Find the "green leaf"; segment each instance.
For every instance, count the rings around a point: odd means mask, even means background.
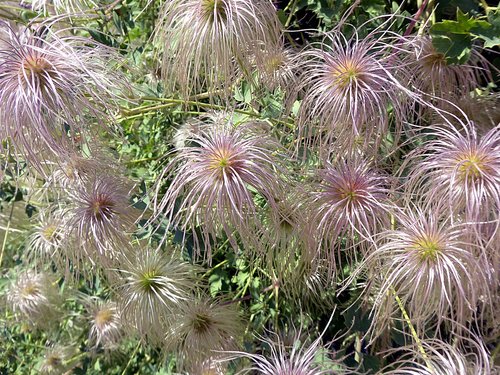
[[[457,64],[462,64],[466,63],[470,56],[472,45],[472,37],[469,35],[462,35],[456,34],[451,37],[444,35],[438,35],[433,37],[432,42],[435,49],[446,56],[448,63]]]
[[[472,46],[473,38],[470,31],[475,28],[487,27],[488,23],[485,21],[478,20],[463,13],[459,9],[457,12],[457,21],[446,20],[437,23],[432,26],[430,31],[434,48],[440,53],[445,55],[449,63],[458,64],[463,64],[469,59]]]
[[[483,39],[485,48],[491,48],[500,45],[500,17],[498,11],[488,16],[488,21],[479,19],[472,17],[458,9],[456,21],[446,20],[437,23],[432,26],[430,30],[432,37],[433,44],[437,51],[445,55],[449,63],[461,64],[465,63],[469,59],[474,39]]]
[[[484,40],[484,48],[492,48],[500,45],[500,10],[495,11],[497,12],[493,12],[488,15],[488,22],[482,21],[478,24],[471,28],[471,34],[477,38]]]

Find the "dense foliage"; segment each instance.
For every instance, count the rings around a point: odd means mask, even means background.
[[[0,314],[0,374],[223,374],[250,373],[271,375],[370,374],[494,375],[499,369],[500,133],[499,84],[500,9],[497,3],[463,0],[389,2],[382,0],[125,0],[102,3],[91,0],[0,0]]]

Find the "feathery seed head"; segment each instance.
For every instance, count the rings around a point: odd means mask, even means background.
[[[44,353],[44,357],[40,365],[39,370],[41,374],[52,375],[58,375],[63,374],[70,370],[72,366],[69,362],[74,352],[74,348],[67,347],[60,345],[54,345],[46,348]]]
[[[56,321],[55,317],[57,313],[60,302],[60,297],[58,288],[48,274],[27,271],[19,274],[15,282],[13,282],[7,293],[7,300],[15,313],[20,313],[33,324],[41,326],[48,326]]]
[[[254,59],[255,68],[258,74],[260,82],[269,90],[273,91],[279,88],[284,91],[285,97],[285,107],[290,107],[297,96],[299,83],[298,75],[298,71],[300,67],[300,59],[296,56],[296,52],[289,48],[285,47],[283,41],[277,46],[271,46],[261,45],[259,52],[255,54]]]
[[[90,319],[89,342],[96,348],[100,346],[108,350],[114,348],[118,345],[124,334],[120,311],[117,304],[112,301],[105,301],[98,299],[91,299],[88,308],[90,312],[89,321]]]
[[[122,176],[126,173],[120,167],[114,159],[100,148],[96,148],[85,152],[65,152],[56,163],[49,161],[46,163],[53,167],[48,177],[46,186],[51,188],[50,191],[60,191],[64,196],[71,195],[75,189],[80,189],[91,183],[96,176]]]
[[[449,64],[445,56],[434,48],[431,37],[427,36],[418,36],[409,40],[409,46],[412,53],[409,57],[409,67],[413,73],[412,81],[418,90],[435,98],[442,98],[453,102],[463,95],[467,95],[476,88],[480,86],[481,80],[486,79],[491,82],[491,75],[487,61],[476,47],[472,48],[470,60],[462,64]],[[441,106],[445,103],[441,101],[435,101],[435,105]]]
[[[184,302],[178,314],[174,315],[167,330],[165,341],[167,345],[167,350],[174,350],[179,354],[178,358],[181,362],[181,367],[189,368],[206,362],[213,363],[216,358],[220,357],[220,351],[236,349],[244,331],[244,325],[237,309],[234,305],[224,304],[205,298]]]
[[[387,108],[392,104],[396,122],[402,121],[406,114],[406,102],[402,98],[401,93],[406,92],[395,76],[398,57],[392,50],[373,35],[360,40],[355,29],[353,37],[348,40],[341,34],[340,29],[327,34],[321,46],[305,50],[298,57],[303,61],[301,88],[306,90],[299,114],[299,131],[302,136],[308,138],[313,145],[328,145],[335,137],[335,132],[349,133],[353,143],[355,137],[364,132],[369,138],[386,134],[388,127],[388,115]],[[348,131],[342,131],[345,127]]]
[[[75,239],[81,243],[86,255],[90,257],[92,261],[97,262],[96,256],[107,261],[115,257],[118,251],[129,243],[127,234],[134,230],[134,223],[137,216],[129,201],[129,191],[124,181],[107,176],[95,175],[88,183],[74,188],[71,194],[73,201],[70,211],[69,226]]]
[[[463,125],[463,133],[453,128],[437,128],[431,133],[437,137],[409,156],[409,160],[414,163],[409,175],[408,189],[412,194],[417,191],[427,191],[423,198],[423,204],[431,204],[430,200],[439,202],[443,205],[448,205],[451,215],[464,215],[466,222],[478,226],[482,223],[491,222],[498,223],[500,219],[499,213],[500,209],[500,127],[495,127],[483,135],[477,134],[474,124],[468,123]]]
[[[467,332],[470,337],[458,337],[458,345],[454,344],[453,345],[436,338],[422,340],[420,344],[425,353],[426,357],[424,359],[420,348],[416,344],[404,347],[401,350],[408,352],[402,356],[404,357],[391,365],[392,368],[396,364],[396,369],[382,372],[387,375],[450,375],[454,374],[467,375],[491,375],[495,373],[490,358],[488,351],[480,338],[471,332]]]
[[[226,120],[221,123],[221,119],[211,118],[214,122],[201,128],[199,134],[193,134],[190,140],[191,146],[185,146],[165,169],[160,180],[167,174],[173,179],[166,193],[160,202],[155,201],[155,211],[158,215],[164,212],[169,215],[173,225],[192,229],[198,247],[201,239],[208,253],[204,255],[210,259],[210,242],[221,232],[228,236],[235,247],[234,231],[247,233],[251,227],[255,227],[257,220],[257,208],[254,202],[254,191],[265,198],[269,205],[274,205],[274,197],[279,196],[280,190],[277,173],[280,165],[269,150],[275,145],[269,138],[255,132],[253,123],[246,123],[235,126]],[[201,237],[198,237],[194,229],[201,224]],[[200,247],[195,255],[200,255]],[[182,199],[178,208],[179,197]]]
[[[252,366],[244,369],[239,373],[257,373],[263,375],[314,375],[331,374],[338,373],[331,370],[325,370],[325,368],[337,368],[340,374],[348,374],[351,372],[342,365],[329,357],[328,350],[324,349],[321,344],[322,338],[321,336],[309,344],[300,341],[300,331],[297,336],[293,338],[293,344],[290,346],[286,345],[285,341],[275,334],[276,339],[270,338],[261,338],[264,347],[269,347],[270,351],[266,355],[262,354],[256,354],[244,352],[228,351],[227,356],[229,360],[240,358],[246,358],[252,361]]]
[[[418,329],[424,329],[428,325],[440,324],[445,319],[450,323],[453,329],[461,327],[474,316],[478,305],[489,299],[487,267],[469,250],[469,245],[463,242],[463,230],[459,227],[451,226],[449,218],[441,216],[439,205],[425,211],[415,208],[404,216],[399,217],[400,229],[386,231],[380,235],[378,248],[364,260],[364,267],[368,270],[376,270],[384,275],[384,280],[378,291],[373,312],[374,320],[387,318],[381,315],[385,299],[394,291],[407,306],[409,315]]]
[[[242,71],[250,79],[251,67],[250,56],[259,44],[275,46],[280,38],[280,28],[274,5],[267,0],[167,0],[162,9],[162,15],[156,29],[157,40],[165,46],[163,61],[163,76],[178,86],[183,97],[188,98],[193,88],[198,91],[207,86],[209,93],[214,96],[216,90],[229,91],[238,71]]]
[[[317,234],[319,245],[326,245],[326,252],[332,253],[331,249],[340,250],[338,237],[347,236],[346,250],[363,243],[368,246],[371,239],[381,230],[388,227],[389,219],[388,197],[390,192],[387,188],[387,178],[371,167],[369,163],[358,157],[342,158],[334,164],[328,164],[325,169],[318,171],[318,176],[322,181],[315,186],[316,190],[309,198],[311,214],[311,219],[317,226]],[[335,255],[331,259],[335,262]]]
[[[0,121],[2,125],[2,138],[10,138],[17,149],[27,157],[39,163],[38,149],[47,149],[59,153],[76,145],[75,136],[89,132],[85,117],[85,113],[100,118],[110,109],[116,97],[115,92],[123,79],[119,79],[120,72],[112,70],[113,62],[117,60],[115,53],[106,47],[83,37],[65,36],[65,30],[56,31],[50,22],[46,22],[34,31],[26,28],[17,31],[7,27],[7,32],[0,35]],[[68,133],[67,126],[71,129]]]
[[[63,222],[62,212],[57,211],[46,213],[41,212],[34,233],[29,237],[27,249],[28,253],[28,258],[36,263],[45,264],[53,260],[57,261],[60,260],[60,251],[65,241],[64,220]]]
[[[125,276],[124,284],[117,286],[121,299],[120,307],[124,320],[137,330],[142,337],[156,343],[163,342],[162,331],[171,315],[179,310],[179,304],[192,298],[193,293],[196,288],[196,280],[197,268],[187,263],[179,261],[162,253],[158,250],[144,249],[138,249],[135,254],[127,255],[124,263],[120,266]]]

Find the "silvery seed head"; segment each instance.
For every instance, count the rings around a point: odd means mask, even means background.
[[[479,336],[468,331],[468,337],[456,337],[453,344],[444,341],[436,338],[421,340],[421,349],[415,344],[401,348],[401,350],[406,352],[401,359],[391,365],[397,369],[383,371],[384,375],[482,375],[492,375],[496,373],[493,365],[490,360],[490,356],[487,349]],[[423,348],[425,355],[421,352]]]
[[[27,250],[28,254],[28,259],[34,264],[44,265],[49,264],[53,261],[57,265],[62,265],[64,257],[62,253],[66,235],[63,216],[63,212],[57,209],[53,211],[49,209],[48,211],[42,211],[39,216],[37,223],[34,228],[34,231],[28,240]]]
[[[240,374],[257,373],[263,375],[311,375],[334,374],[351,374],[352,372],[340,363],[331,357],[331,352],[322,345],[322,335],[310,343],[305,343],[300,331],[293,337],[292,337],[289,344],[281,337],[277,334],[267,338],[261,338],[262,348],[263,354],[257,354],[245,352],[228,351],[226,358],[230,360],[241,358],[249,359],[253,364],[237,373]]]
[[[47,22],[33,30],[26,28],[13,29],[0,22],[0,24],[6,31],[0,35],[0,120],[2,127],[0,134],[1,138],[9,138],[17,150],[36,165],[40,164],[38,150],[44,150],[59,153],[78,145],[81,137],[94,133],[88,125],[88,116],[101,118],[113,108],[119,88],[125,80],[121,77],[118,69],[113,69],[117,60],[116,53],[110,49],[84,37],[74,36],[63,29],[57,30],[51,23]]]
[[[57,317],[61,300],[58,287],[54,280],[47,274],[42,272],[26,271],[18,274],[17,278],[11,285],[7,293],[7,300],[14,313],[19,314],[20,316],[36,326],[47,327],[58,324]]]
[[[409,39],[406,43],[410,53],[406,58],[408,69],[413,72],[411,81],[412,85],[423,94],[429,95],[431,99],[437,99],[432,102],[440,108],[448,102],[453,102],[462,96],[467,95],[476,88],[481,86],[482,80],[491,81],[492,79],[488,61],[482,55],[477,45],[471,49],[469,60],[461,64],[454,64],[447,61],[446,56],[435,49],[432,38],[429,36],[420,35]],[[438,100],[445,99],[445,102]]]
[[[232,304],[224,303],[204,297],[183,302],[177,313],[172,316],[165,336],[166,350],[175,352],[181,368],[188,368],[195,367],[201,363],[215,363],[216,359],[220,357],[221,351],[238,349],[245,327],[236,306]]]
[[[275,197],[280,196],[279,171],[279,163],[272,153],[275,142],[255,129],[255,123],[245,123],[236,125],[226,119],[210,117],[208,122],[189,138],[189,144],[182,148],[165,169],[160,177],[160,181],[171,179],[170,185],[162,198],[154,198],[156,217],[164,213],[168,216],[173,226],[185,231],[191,230],[195,239],[195,257],[201,256],[203,250],[207,250],[203,257],[211,259],[211,243],[218,235],[225,235],[236,248],[236,233],[240,234],[242,239],[251,239],[255,237],[258,220],[257,207],[254,200],[256,195],[262,197],[270,207],[275,207]],[[158,184],[157,192],[162,187]]]
[[[457,128],[449,124],[442,126],[435,126],[431,128],[431,134],[434,139],[428,141],[407,157],[412,168],[409,172],[406,197],[417,196],[426,205],[439,201],[443,207],[447,207],[449,214],[456,218],[463,217],[463,221],[470,227],[471,233],[483,230],[485,225],[491,225],[490,234],[493,238],[500,224],[500,125],[482,134],[478,133],[474,123],[469,122],[459,123]],[[427,192],[420,196],[421,191]]]
[[[164,331],[168,324],[170,318],[173,314],[178,312],[183,302],[191,300],[194,292],[197,287],[197,268],[187,263],[178,260],[158,250],[146,249],[136,249],[135,252],[127,255],[120,266],[120,272],[123,276],[122,280],[118,278],[115,287],[120,297],[119,307],[124,321],[144,339],[155,344],[163,342]]]
[[[71,363],[71,358],[74,353],[74,349],[70,347],[59,345],[54,345],[46,348],[45,350],[42,361],[39,368],[40,373],[46,375],[59,375],[67,373],[73,366],[74,364]]]
[[[112,176],[104,175],[95,175],[90,178],[88,183],[78,186],[71,191],[70,196],[72,201],[67,213],[68,217],[68,230],[78,246],[77,250],[81,252],[79,258],[89,257],[91,262],[97,263],[102,261],[107,262],[118,257],[128,246],[130,239],[129,235],[135,230],[135,224],[138,214],[130,204],[130,189],[126,182]]]
[[[341,158],[334,163],[328,163],[325,168],[317,172],[319,182],[314,186],[307,200],[310,213],[309,219],[317,229],[315,235],[318,245],[322,252],[329,254],[332,264],[332,271],[335,267],[337,260],[345,256],[350,259],[356,255],[357,246],[366,252],[373,244],[373,238],[382,230],[389,227],[390,213],[388,178],[360,157],[355,156],[347,158]]]
[[[404,97],[408,92],[396,77],[399,57],[390,43],[384,41],[385,35],[371,34],[364,38],[360,38],[356,29],[348,40],[340,30],[336,29],[330,33],[326,34],[321,44],[304,50],[298,57],[302,60],[301,67],[301,88],[305,91],[299,114],[299,136],[303,138],[306,145],[318,145],[322,151],[334,140],[337,133],[342,132],[353,144],[360,133],[370,138],[375,137],[379,138],[387,133],[389,125],[388,106],[392,106],[397,125],[406,119],[408,108],[407,101]],[[400,130],[396,129],[396,137]]]
[[[430,327],[435,327],[445,322],[453,330],[459,330],[477,316],[478,306],[484,306],[490,302],[487,270],[482,261],[471,252],[469,244],[463,241],[463,228],[451,225],[449,217],[443,214],[438,205],[425,211],[415,208],[396,218],[399,224],[396,229],[383,232],[378,238],[376,248],[364,261],[361,267],[365,269],[368,275],[375,272],[384,278],[374,302],[373,319],[386,319],[382,312],[391,312],[383,309],[387,296],[396,294],[405,306],[413,323],[420,332]]]
[[[107,350],[112,350],[118,346],[124,335],[124,328],[122,323],[120,310],[117,304],[113,301],[106,301],[95,298],[88,301],[88,308],[89,314],[88,318],[90,323],[89,336],[89,343],[95,348],[101,347]]]
[[[188,99],[192,92],[201,92],[206,89],[213,97],[219,89],[223,96],[230,92],[238,71],[249,77],[251,73],[251,53],[259,50],[253,47],[262,44],[270,47],[276,45],[280,37],[280,27],[274,6],[270,0],[167,0],[162,7],[160,19],[156,29],[157,40],[164,47],[163,60],[163,75],[165,80],[173,84],[173,89],[179,90],[182,97]]]

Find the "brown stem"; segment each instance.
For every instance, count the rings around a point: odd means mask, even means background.
[[[410,35],[414,28],[417,22],[420,18],[425,9],[426,8],[429,1],[430,0],[424,0],[420,6],[408,27],[404,33],[403,36],[407,36]]]

